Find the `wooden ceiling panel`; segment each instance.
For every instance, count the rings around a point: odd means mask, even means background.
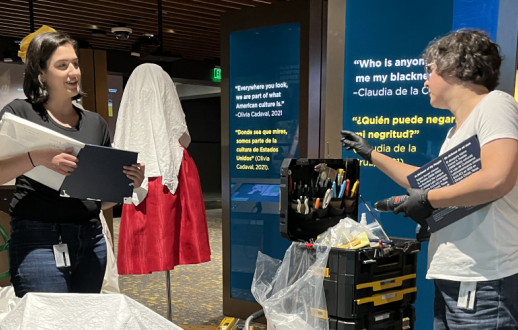
[[[69,34],[75,39],[88,42],[93,48],[129,51],[134,43],[143,35],[158,34],[158,25],[157,0],[33,0],[35,29],[45,24]],[[268,5],[282,0],[162,0],[163,36],[163,51],[181,55],[185,58],[200,59],[218,58],[220,43],[220,14],[229,10],[237,10],[262,5]],[[0,35],[19,38],[25,37],[30,31],[29,0],[0,0]],[[116,40],[110,28],[122,25],[132,28],[133,32],[128,40]],[[106,31],[106,37],[96,36],[91,33],[93,29]]]
[[[95,28],[107,31],[107,34],[110,34],[111,28],[117,26],[108,20],[112,18],[103,19],[102,15],[100,15],[95,18],[90,19],[84,15],[88,12],[87,11],[83,12],[79,10],[76,10],[68,15],[73,21],[77,28],[79,23],[84,23],[79,25],[79,26],[90,32],[91,29]],[[219,36],[219,28],[211,27],[188,26],[168,20],[164,20],[164,34],[168,34],[171,29],[176,33],[185,33],[195,35],[201,37],[210,35],[211,37]],[[3,15],[1,13],[9,10],[11,14],[2,18],[3,20],[16,19],[27,23],[29,27],[29,18],[23,10],[17,8],[13,9],[6,8],[0,4],[0,19]],[[152,27],[150,24],[139,23],[131,23],[132,29],[138,33],[144,34],[145,33],[157,33],[158,24],[155,20]],[[41,9],[37,17],[50,22],[57,21],[63,22],[63,19],[55,16],[52,11],[42,10]]]
[[[75,1],[61,1],[61,6],[63,11],[67,13],[66,15],[71,15],[75,13],[81,13],[84,17],[89,19],[94,18],[98,18],[108,22],[111,27],[116,26],[116,22],[124,23],[127,27],[132,27],[133,25],[150,26],[157,28],[158,20],[156,12],[155,14],[156,9],[126,11],[115,5],[103,7],[95,7],[80,0]],[[173,18],[176,24],[196,27],[199,26],[219,29],[219,18],[198,16],[196,17],[185,17],[180,14],[175,13]],[[55,12],[55,4],[50,0],[38,0],[35,4],[35,17],[39,11],[50,11]],[[168,18],[168,13],[162,16],[164,20]]]
[[[186,9],[193,10],[197,12],[203,11],[210,12],[218,16],[226,10],[218,7],[198,3],[191,0],[163,0],[162,5],[164,10],[176,8],[174,7],[179,6]],[[130,3],[143,3],[150,4],[156,7],[158,1],[154,0],[129,0]],[[102,2],[113,2],[117,3],[118,0],[102,0]]]

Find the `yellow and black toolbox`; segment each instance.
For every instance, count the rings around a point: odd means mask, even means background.
[[[415,310],[412,305],[408,305],[399,309],[382,311],[368,315],[368,316],[361,319],[347,320],[338,319],[330,317],[329,320],[329,330],[362,330],[366,329],[373,330],[401,330],[414,329],[413,325],[415,321]]]
[[[315,311],[315,317],[328,318],[331,329],[344,330],[383,329],[391,330],[414,329],[415,313],[411,305],[415,302],[417,294],[416,282],[417,256],[421,246],[417,240],[390,237],[391,242],[383,242],[374,247],[368,246],[358,249],[331,248],[325,273],[324,286],[327,307],[327,311]],[[294,159],[286,158],[281,167],[280,218],[280,231],[282,236],[292,241],[311,242],[330,227],[334,226],[345,216],[358,221],[359,187],[359,163],[357,159]],[[328,203],[322,204],[326,194],[330,189],[335,197],[326,199]],[[341,186],[347,181],[349,186],[340,194]],[[300,248],[306,247],[301,243]]]

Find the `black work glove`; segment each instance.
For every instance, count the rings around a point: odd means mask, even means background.
[[[407,191],[408,198],[402,204],[395,208],[394,213],[395,214],[403,213],[401,214],[405,217],[409,217],[416,222],[421,225],[422,228],[429,228],[426,220],[431,214],[435,209],[431,205],[429,201],[427,196],[428,190],[417,189],[413,188],[408,188]]]
[[[346,150],[351,150],[351,149],[355,150],[357,154],[361,156],[364,159],[372,163],[371,157],[371,153],[373,148],[367,141],[353,132],[345,130],[341,131],[341,133],[343,136],[341,140],[343,147],[346,147]]]

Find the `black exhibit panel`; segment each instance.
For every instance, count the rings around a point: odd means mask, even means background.
[[[280,168],[284,157],[318,157],[322,42],[321,33],[324,1],[302,0],[295,3],[290,2],[260,6],[246,10],[225,13],[222,17],[222,86],[221,97],[222,155],[223,271],[223,311],[225,315],[243,318],[260,309],[251,292],[251,287],[258,251],[281,260],[290,242],[280,236],[279,219]]]
[[[188,148],[190,154],[194,160],[198,169],[202,189],[203,193],[218,194],[221,192],[221,115],[220,109],[221,105],[220,97],[212,97],[208,98],[202,98],[183,100],[181,102],[186,118],[187,125],[191,138],[191,142]]]

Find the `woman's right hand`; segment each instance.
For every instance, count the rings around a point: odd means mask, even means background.
[[[372,163],[371,155],[373,148],[365,139],[351,131],[345,130],[341,131],[342,137],[341,141],[344,147],[345,147],[349,150],[353,149],[359,155],[364,159]]]
[[[72,155],[73,149],[62,150],[58,149],[42,149],[38,150],[30,151],[30,155],[35,166],[44,166],[60,174],[67,176],[71,174],[77,167],[78,159]]]

